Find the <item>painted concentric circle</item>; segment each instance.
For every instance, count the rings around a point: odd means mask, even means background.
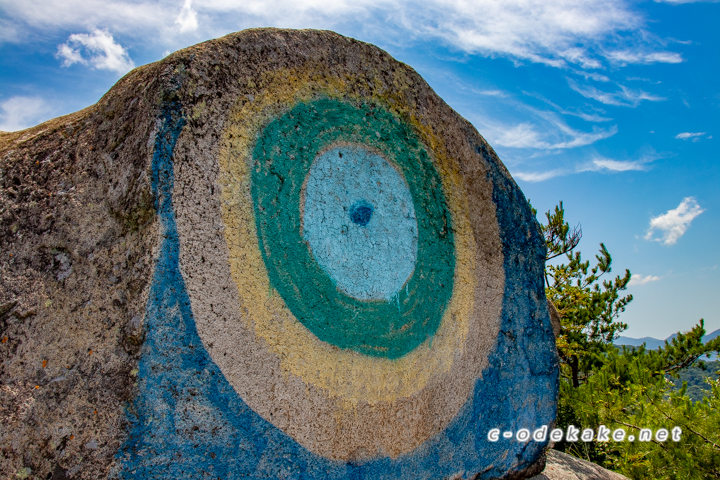
[[[438,175],[427,152],[403,123],[396,122],[383,108],[357,107],[336,100],[322,99],[309,104],[301,103],[266,127],[257,142],[253,153],[252,192],[260,248],[273,286],[280,294],[296,318],[321,340],[337,347],[350,349],[368,355],[393,359],[407,354],[434,334],[439,325],[452,292],[455,261],[451,220]],[[350,289],[361,289],[365,285],[382,282],[387,273],[396,274],[380,261],[401,252],[393,251],[392,233],[386,228],[365,239],[368,244],[363,253],[372,257],[365,263],[385,270],[385,274],[362,275],[367,271],[354,272],[339,264],[334,274],[321,266],[303,236],[301,209],[305,181],[317,156],[322,164],[328,162],[324,150],[339,143],[367,146],[348,150],[350,158],[362,156],[358,149],[373,148],[392,161],[401,172],[380,171],[359,180],[366,184],[366,193],[381,207],[384,203],[380,197],[403,193],[404,177],[407,181],[411,198],[405,198],[405,203],[412,202],[418,230],[416,262],[406,287],[389,292],[395,297],[369,301],[349,294],[337,287],[337,277],[344,278]],[[319,233],[327,242],[345,226],[349,235],[353,211],[367,233],[371,218],[360,218],[358,207],[368,216],[373,206],[357,192],[344,207],[348,212],[346,224],[326,224]],[[389,225],[400,212],[390,208],[375,213],[374,225],[383,222]],[[365,156],[366,172],[359,168],[357,173],[372,174],[372,155],[378,167],[393,168],[374,153]],[[327,197],[345,184],[330,175],[325,181]],[[348,163],[339,161],[342,151],[336,147],[331,151],[338,154],[336,165],[348,167]],[[314,184],[310,185],[311,201],[316,199]],[[314,208],[304,216],[323,213]],[[348,249],[343,253],[349,257],[357,252]],[[363,200],[365,205],[354,205]],[[348,277],[354,273],[360,278]]]
[[[240,99],[227,120],[218,162],[219,203],[206,208],[184,228],[182,211],[198,199],[176,195],[180,230],[191,227],[194,232],[214,232],[196,244],[193,235],[180,234],[180,260],[198,332],[205,348],[237,395],[257,414],[313,454],[332,460],[357,461],[408,454],[450,426],[470,399],[497,339],[503,298],[504,278],[502,247],[489,182],[465,174],[432,124],[423,123],[402,103],[388,103],[384,97],[360,95],[350,85],[327,77],[318,80],[313,73],[279,69],[266,79],[268,85],[250,99]],[[347,310],[341,320],[329,306],[331,300]],[[358,328],[347,312],[365,319],[368,328]],[[353,263],[342,258],[349,251],[367,259]],[[355,180],[368,173],[377,188]],[[418,312],[405,310],[397,301],[413,303]],[[390,253],[374,247],[384,239]],[[367,283],[354,278],[358,272],[367,273]],[[327,322],[311,322],[321,313]],[[338,165],[344,173],[329,174]],[[376,315],[384,307],[389,317]],[[363,236],[342,237],[353,232]]]

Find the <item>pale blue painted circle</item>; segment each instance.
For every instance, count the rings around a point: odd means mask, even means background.
[[[399,172],[386,160],[377,154],[360,146],[338,146],[324,152],[315,159],[307,176],[304,196],[303,237],[308,243],[316,261],[336,283],[337,288],[348,295],[360,300],[390,300],[404,285],[414,270],[417,256],[418,229],[412,197],[407,184]],[[358,208],[361,208],[361,220],[358,224]]]

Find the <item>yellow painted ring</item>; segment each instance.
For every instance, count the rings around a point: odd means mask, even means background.
[[[484,212],[493,214],[481,226],[490,232],[474,232],[470,205],[468,201],[468,188],[456,160],[450,156],[441,138],[398,98],[374,88],[369,97],[412,125],[434,159],[453,220],[456,265],[453,293],[436,334],[407,355],[394,360],[364,355],[322,342],[295,318],[270,283],[259,248],[250,189],[251,154],[254,142],[266,124],[298,103],[322,97],[359,101],[365,100],[344,79],[328,77],[314,78],[312,73],[280,69],[265,81],[266,87],[252,98],[240,98],[231,112],[218,158],[220,195],[220,216],[223,223],[229,273],[236,287],[238,322],[221,325],[193,307],[199,334],[212,357],[234,389],[252,409],[308,449],[327,458],[346,460],[402,455],[414,449],[447,426],[464,405],[487,362],[487,355],[497,336],[504,281],[498,228],[491,199],[485,199]],[[194,289],[190,280],[186,280],[194,307],[193,291],[210,296],[210,290]],[[477,238],[489,238],[495,246],[479,248]],[[480,254],[494,248],[496,255]]]

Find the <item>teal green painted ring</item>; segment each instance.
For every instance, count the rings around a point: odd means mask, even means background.
[[[426,149],[410,127],[382,107],[371,104],[356,105],[332,99],[321,99],[308,103],[300,103],[268,125],[261,133],[254,148],[251,187],[259,244],[272,286],[279,293],[294,316],[321,340],[341,348],[369,355],[394,359],[407,354],[433,335],[439,326],[452,293],[455,265],[455,254],[451,218],[443,192],[441,179]],[[301,206],[304,181],[315,158],[327,147],[339,143],[362,145],[378,151],[398,168],[407,182],[413,200],[418,229],[418,248],[415,269],[404,287],[390,300],[358,300],[340,291],[333,280],[318,264],[302,234]]]

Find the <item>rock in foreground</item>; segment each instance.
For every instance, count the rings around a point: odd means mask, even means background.
[[[625,476],[605,469],[597,465],[592,463],[552,449],[547,452],[546,466],[542,473],[532,477],[530,480],[628,480]]]

